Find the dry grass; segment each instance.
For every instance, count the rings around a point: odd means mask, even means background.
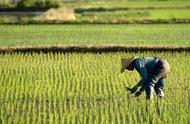
[[[77,19],[75,17],[74,11],[73,9],[65,8],[60,8],[56,9],[54,8],[52,9],[51,9],[46,12],[42,15],[38,17],[35,18],[35,20],[45,20],[52,21],[56,20],[61,21],[68,21]]]

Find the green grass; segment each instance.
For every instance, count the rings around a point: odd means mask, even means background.
[[[85,12],[81,14],[77,14],[78,20],[90,20],[109,21],[113,20],[117,21],[124,20],[129,20],[131,21],[136,20],[151,19],[149,20],[167,19],[176,19],[174,18],[181,19],[189,19],[190,17],[190,9],[149,9],[139,10],[133,9],[135,10],[125,10],[127,11],[121,10],[112,11],[98,12]]]
[[[44,54],[30,53],[24,54],[20,53],[6,54],[0,54],[0,123],[8,124],[15,123],[23,124],[32,123],[36,124],[47,123],[53,124],[55,123],[76,124],[74,123],[114,124],[127,123],[131,124],[138,123],[144,124],[157,123],[161,124],[165,123],[170,124],[188,123],[190,120],[190,104],[189,93],[190,89],[189,84],[190,76],[189,72],[190,60],[189,62],[190,54],[186,52],[177,53],[165,52],[158,53],[154,52],[132,53],[119,53],[104,53],[100,54],[86,53],[70,53]],[[154,100],[151,102],[145,100],[145,94],[143,93],[141,97],[136,98],[125,90],[127,86],[133,86],[140,78],[137,72],[127,72],[120,74],[120,57],[145,56],[151,56],[149,55],[159,56],[168,60],[171,67],[171,71],[167,77],[165,83],[165,97],[161,102],[154,93]]]
[[[83,1],[67,3],[63,4],[69,7],[80,8],[96,8],[100,7],[107,8],[114,8],[118,7],[129,8],[145,8],[149,7],[153,8],[168,7],[188,7],[190,6],[190,2],[189,0],[185,0],[169,1],[129,1],[119,0],[121,1],[117,0],[111,0],[103,1],[101,0],[97,1],[93,1],[89,0],[91,1]]]
[[[0,25],[0,46],[29,46],[27,45],[33,46],[37,46],[61,44],[66,44],[87,45],[91,44],[92,45],[116,44],[131,45],[190,45],[190,24],[173,24],[167,25],[161,24],[163,25],[22,25],[24,26],[16,25]]]
[[[154,19],[171,19],[176,18],[189,19],[190,17],[189,12],[190,14],[190,9],[163,9],[159,10],[155,10],[149,11],[150,15],[151,16],[147,18]]]

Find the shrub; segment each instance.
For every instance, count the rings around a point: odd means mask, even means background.
[[[27,8],[33,6],[32,3],[33,5],[33,0],[20,0],[22,1],[18,2],[17,6],[20,8]]]
[[[35,7],[38,8],[53,8],[56,7],[54,8],[60,7],[60,2],[59,2],[56,0],[47,0],[43,1],[36,1],[34,4]]]
[[[32,9],[45,9],[48,8],[46,9],[51,8],[56,8],[61,6],[61,3],[56,0],[21,0],[17,5],[18,8],[23,9],[31,8]]]

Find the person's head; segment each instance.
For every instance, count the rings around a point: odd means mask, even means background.
[[[121,73],[125,71],[126,70],[133,71],[135,67],[135,61],[136,57],[132,57],[134,58],[122,58],[121,61],[121,66],[122,64],[121,69]]]

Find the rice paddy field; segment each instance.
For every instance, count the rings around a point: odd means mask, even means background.
[[[65,45],[70,45],[74,44],[79,45],[102,45],[107,44],[114,45],[112,44],[119,45],[117,44],[124,45],[147,45],[145,46],[154,45],[179,45],[181,46],[186,45],[190,45],[190,24],[146,24],[142,25],[138,24],[127,25],[127,24],[122,25],[116,24],[115,25],[109,24],[105,25],[101,24],[91,25],[87,24],[79,25],[71,25],[66,25],[0,25],[0,46],[33,46],[56,45],[60,44]]]
[[[108,22],[113,20],[116,21],[120,22],[123,21],[128,21],[132,23],[133,21],[140,20],[138,21],[147,20],[164,20],[168,21],[174,19],[189,19],[190,17],[190,10],[189,8],[179,9],[170,9],[172,8],[166,9],[147,9],[141,10],[143,9],[136,9],[124,10],[123,11],[121,7],[120,9],[122,10],[105,10],[104,11],[100,9],[101,10],[88,11],[81,13],[76,14],[77,19],[80,20],[86,20],[103,21],[108,21]]]
[[[78,123],[87,124],[140,124],[151,124],[149,123],[158,124],[186,124],[190,123],[190,88],[189,84],[190,78],[190,60],[189,62],[190,54],[187,52],[140,52],[136,53],[132,52],[96,53],[25,53],[10,53],[0,54],[0,123],[7,124],[15,123],[16,124],[58,124],[62,123],[69,124],[74,124]],[[153,56],[163,57],[169,61],[171,68],[171,70],[165,81],[165,98],[161,100],[154,94],[154,101],[146,101],[144,92],[141,97],[136,98],[125,90],[127,86],[131,87],[141,79],[137,72],[130,72],[120,73],[120,60],[122,57],[143,56]]]
[[[161,46],[188,47],[190,44],[190,26],[189,22],[190,16],[190,0],[184,0],[160,1],[154,0],[137,1],[113,0],[82,0],[73,2],[73,1],[64,3],[63,6],[74,9],[76,19],[80,24],[63,24],[20,25],[2,25],[12,23],[25,24],[38,17],[29,15],[8,15],[0,14],[0,112],[0,124],[190,124],[190,55],[189,51],[155,51],[121,52],[63,52],[59,51],[55,52],[48,51],[47,53],[43,52],[9,52],[9,48],[39,48],[49,46],[65,46],[69,45],[86,46],[94,46],[98,47],[119,45],[124,46]],[[169,62],[171,70],[165,81],[165,96],[162,100],[154,94],[154,99],[148,102],[144,93],[138,98],[127,91],[127,87],[132,87],[141,79],[139,74],[135,71],[131,72],[120,73],[121,64],[120,59],[124,57],[132,57],[135,56],[156,56],[164,58]],[[11,0],[0,0],[0,6],[9,6],[12,4],[17,5]],[[160,24],[148,24],[143,20],[150,20],[155,21]],[[179,24],[175,19],[183,19],[188,22]],[[107,24],[93,24],[94,21],[102,21]],[[120,21],[128,21],[134,24],[120,24]],[[8,48],[7,52],[1,52],[3,48]],[[138,24],[134,21],[140,21],[145,24]],[[85,21],[93,23],[87,25]],[[169,24],[163,24],[162,20]],[[111,24],[112,21],[118,24]]]

